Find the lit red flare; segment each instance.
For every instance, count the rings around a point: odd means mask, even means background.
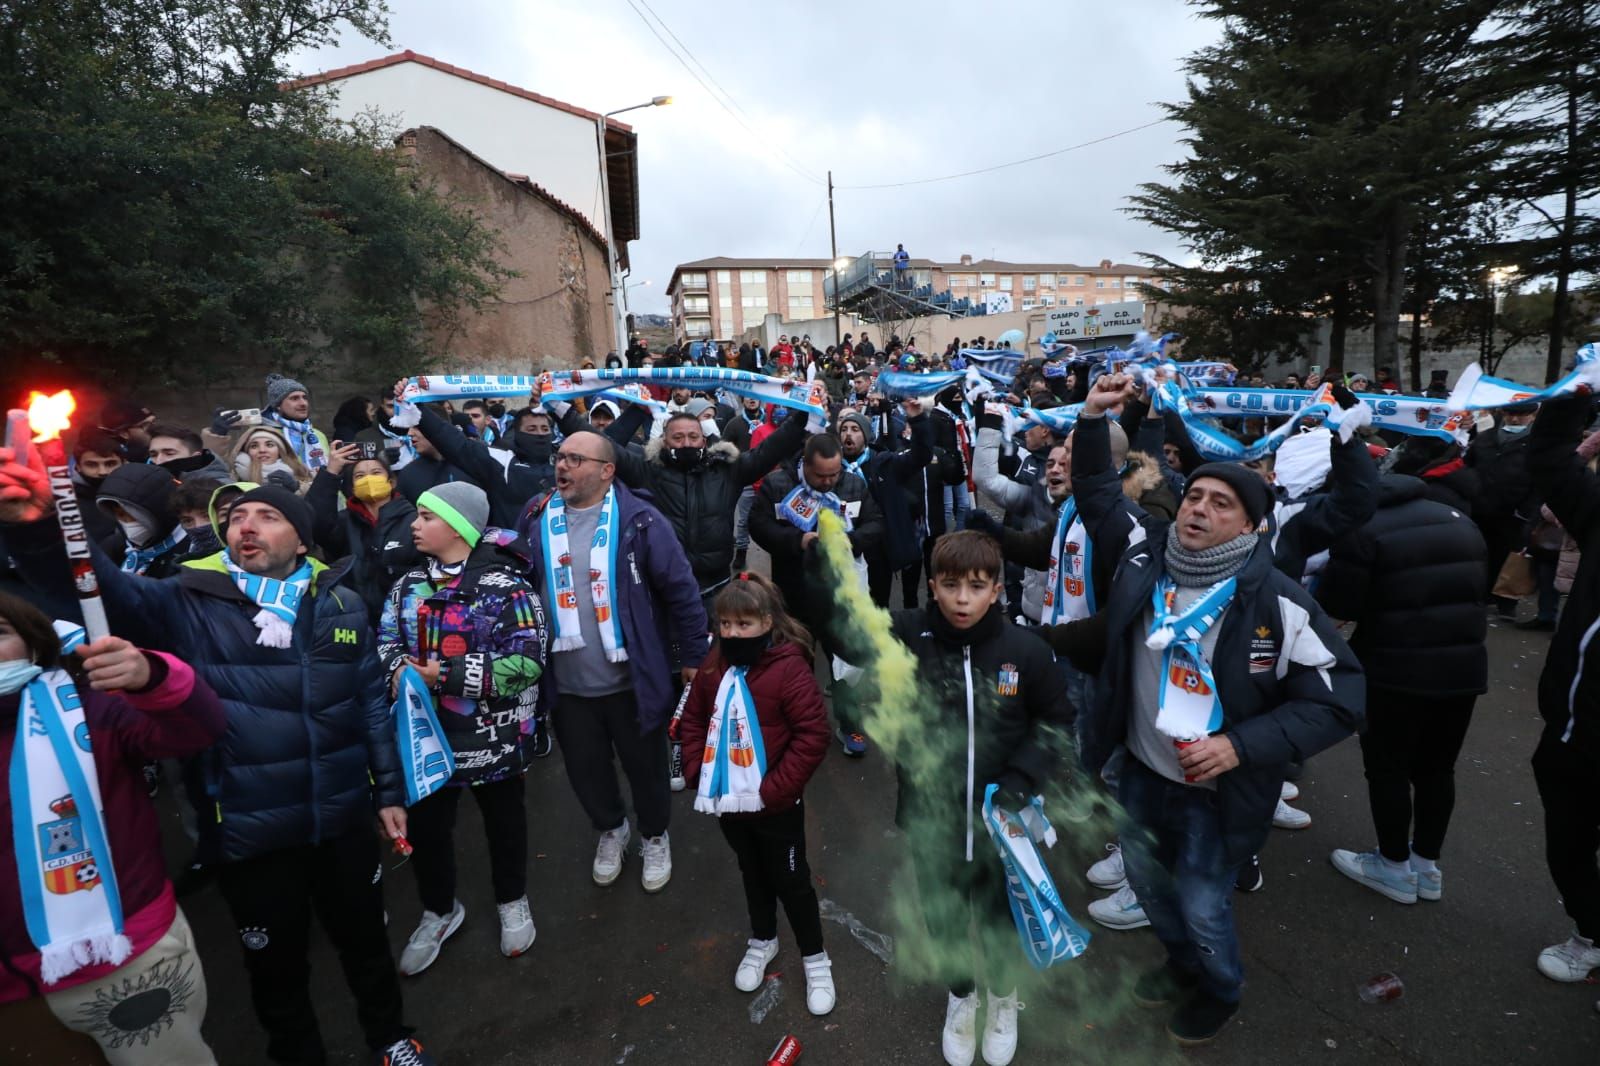
[[[62,433],[70,428],[70,418],[76,407],[75,399],[69,390],[62,390],[51,396],[35,391],[30,394],[27,412],[35,444],[59,439]]]

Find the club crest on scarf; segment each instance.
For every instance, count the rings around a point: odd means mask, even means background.
[[[74,798],[68,794],[53,801],[49,805],[51,811],[59,816],[58,820],[46,822],[38,826],[40,851],[46,889],[59,895],[92,889],[101,883],[99,869],[84,838],[81,821]]]

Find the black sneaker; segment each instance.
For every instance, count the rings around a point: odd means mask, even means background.
[[[1258,856],[1252,856],[1248,862],[1241,866],[1236,877],[1236,889],[1243,892],[1252,893],[1260,890],[1264,884],[1264,880]]]
[[[1182,1047],[1196,1047],[1209,1044],[1239,1009],[1239,1003],[1226,1003],[1206,991],[1197,989],[1176,1009],[1168,1026],[1169,1035]]]
[[[742,571],[746,568],[747,558],[747,549],[736,549],[733,559],[732,567],[735,572]]]
[[[1145,972],[1135,982],[1132,992],[1133,999],[1139,1006],[1152,1009],[1164,1006],[1176,1001],[1196,987],[1200,976],[1185,972],[1172,965],[1170,961],[1154,969]]]
[[[380,1066],[437,1066],[438,1060],[425,1050],[421,1042],[413,1038],[407,1038],[396,1042],[380,1052],[377,1061]]]
[[[531,748],[531,753],[536,758],[547,758],[551,753],[553,748],[550,725],[548,717],[537,717]]]

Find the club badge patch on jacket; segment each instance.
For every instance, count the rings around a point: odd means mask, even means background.
[[[1002,697],[1015,696],[1019,693],[1020,675],[1017,665],[1010,663],[1003,663],[999,669],[997,677],[997,694]]]
[[[1249,646],[1249,669],[1251,673],[1264,673],[1273,671],[1276,667],[1278,659],[1278,646],[1272,635],[1272,630],[1266,626],[1259,626],[1253,632]]]

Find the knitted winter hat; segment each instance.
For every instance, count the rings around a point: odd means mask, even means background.
[[[874,438],[874,431],[871,419],[863,413],[853,412],[840,418],[840,423],[849,422],[855,424],[861,431],[865,440],[869,442]]]
[[[303,384],[298,381],[283,375],[273,373],[266,376],[266,394],[267,406],[271,408],[277,408],[286,397],[296,391],[306,392],[309,397],[309,392]]]
[[[1185,485],[1185,493],[1199,480],[1206,478],[1218,480],[1229,486],[1239,499],[1247,515],[1257,525],[1272,506],[1272,494],[1265,481],[1253,471],[1239,464],[1230,462],[1212,462],[1200,466],[1191,473]]]
[[[489,520],[489,503],[485,492],[477,486],[463,481],[441,483],[422,493],[417,500],[417,506],[430,510],[454,530],[471,547],[476,547]]]
[[[302,544],[309,550],[315,546],[313,530],[314,518],[310,507],[303,498],[281,487],[266,484],[246,492],[233,502],[232,508],[237,508],[247,503],[256,502],[262,503],[280,512],[295,530]]]

